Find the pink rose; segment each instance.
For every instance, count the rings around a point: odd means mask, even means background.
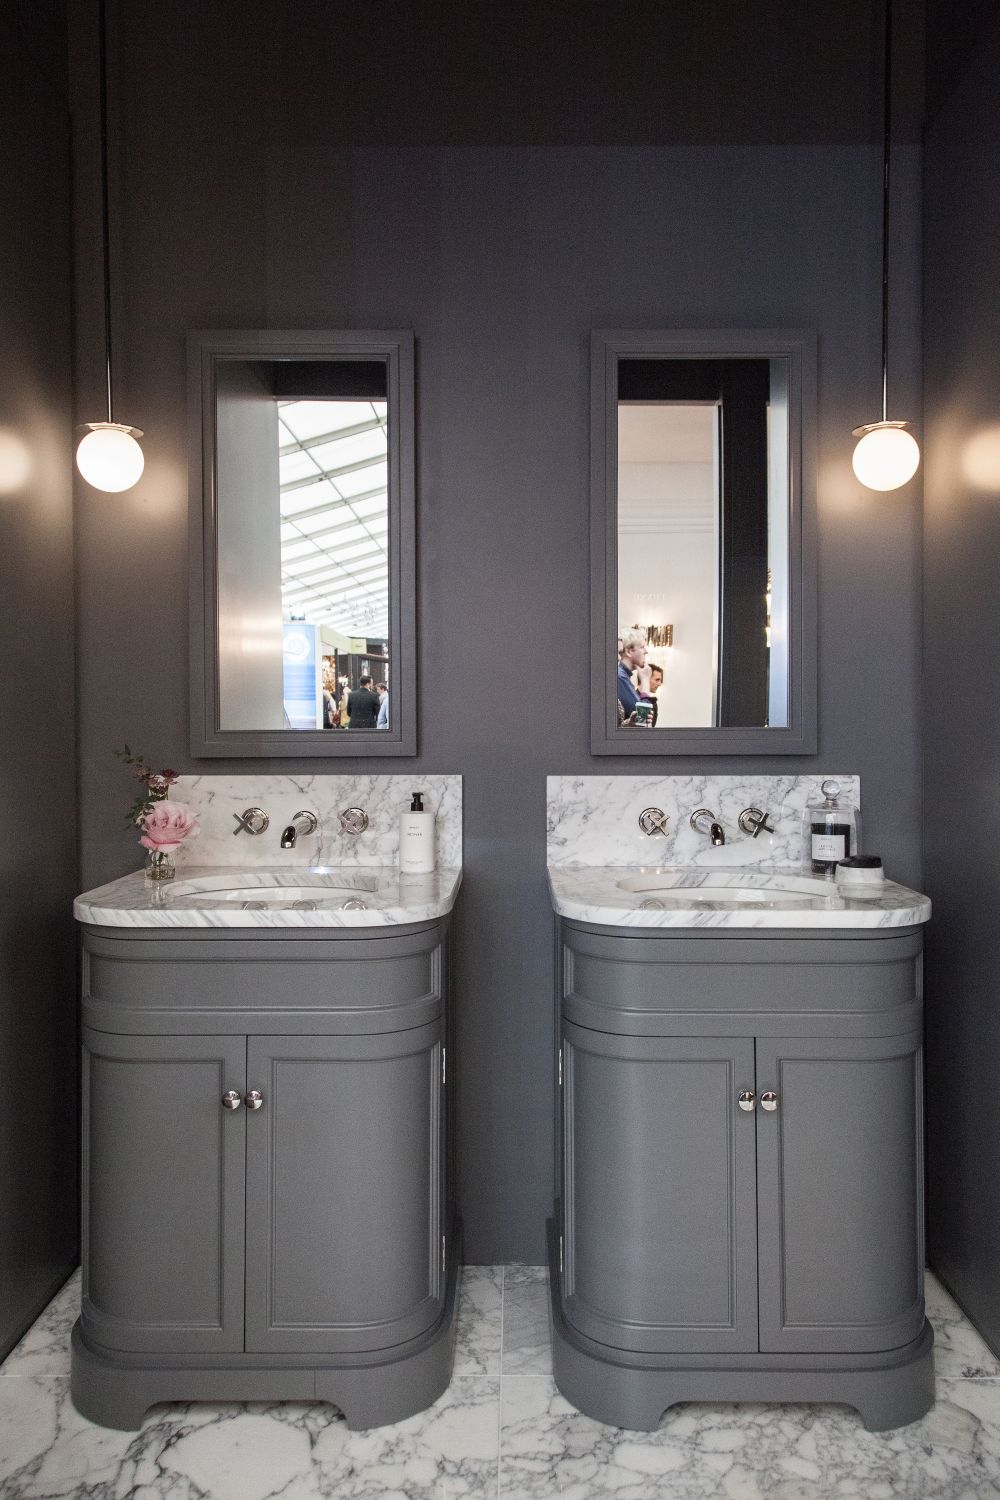
[[[185,803],[164,801],[159,803],[140,820],[139,826],[143,831],[139,841],[141,845],[153,851],[165,853],[172,853],[187,839],[199,834],[199,825],[190,807]]]

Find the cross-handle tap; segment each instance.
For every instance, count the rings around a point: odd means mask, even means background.
[[[769,820],[771,814],[754,806],[746,807],[739,815],[738,822],[740,830],[745,834],[756,839],[762,830],[771,833],[776,832],[773,825]]]
[[[295,847],[297,836],[300,832],[305,836],[311,835],[316,831],[318,824],[318,818],[314,813],[307,811],[299,811],[294,816],[290,825],[285,828],[281,835],[280,844],[281,849],[290,849]],[[303,826],[299,829],[300,820]]]
[[[713,847],[722,847],[725,843],[725,833],[723,828],[712,811],[702,807],[692,813],[689,820],[690,825],[695,831],[707,834]]]

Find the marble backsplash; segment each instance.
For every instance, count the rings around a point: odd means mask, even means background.
[[[413,773],[404,776],[374,775],[183,775],[171,792],[171,800],[189,803],[200,823],[200,835],[176,851],[177,868],[204,865],[281,867],[292,866],[384,867],[398,864],[399,814],[408,809],[412,791],[424,793],[424,807],[435,814],[436,854],[438,868],[461,868],[463,843],[462,776]],[[317,832],[311,836],[299,835],[295,849],[280,848],[281,833],[298,811],[312,811],[319,819]],[[257,837],[242,831],[235,837],[236,815],[250,807],[261,807],[270,818],[268,830]],[[342,832],[338,814],[352,806],[365,810],[370,826],[356,837]]]
[[[803,861],[802,813],[808,801],[819,798],[820,783],[830,778],[840,782],[843,800],[860,809],[860,778],[830,771],[811,775],[574,776],[547,777],[547,862],[549,866],[754,866],[760,868],[799,867]],[[701,808],[710,809],[725,831],[726,845],[713,849],[705,834],[689,827],[690,813]],[[739,813],[750,805],[765,810],[775,830],[752,839],[739,830]],[[668,817],[666,834],[645,835],[638,825],[639,814],[648,807],[659,807]]]

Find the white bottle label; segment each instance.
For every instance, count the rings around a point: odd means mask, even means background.
[[[435,867],[435,834],[433,817],[427,810],[423,812],[405,812],[400,819],[399,869],[402,873],[415,874],[432,873]]]
[[[846,857],[846,837],[841,834],[812,834],[812,859],[817,862],[834,862],[842,860]]]

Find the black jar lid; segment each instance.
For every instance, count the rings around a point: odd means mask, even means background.
[[[859,869],[871,869],[882,868],[882,861],[879,855],[856,855],[839,860],[838,864],[843,867]]]

